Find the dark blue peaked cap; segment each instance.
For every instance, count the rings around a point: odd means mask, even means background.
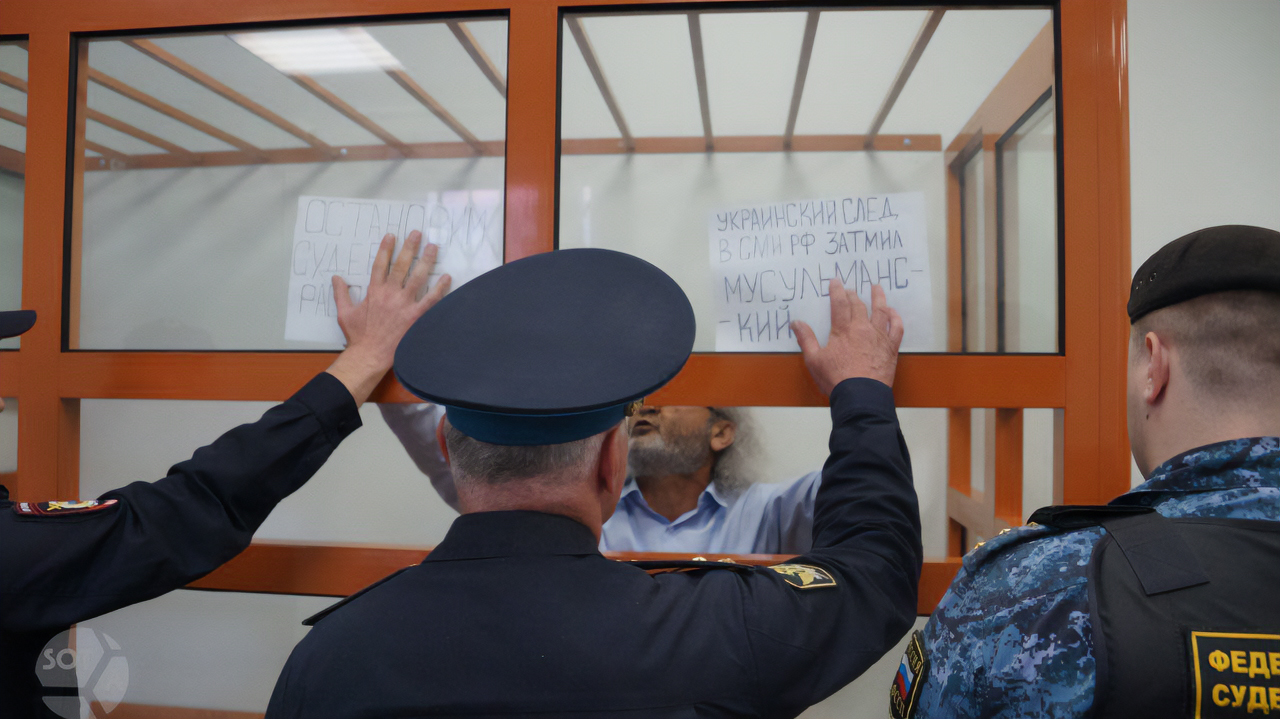
[[[502,445],[544,445],[564,443],[588,437],[612,427],[624,418],[628,405],[663,386],[679,372],[691,352],[695,333],[693,309],[683,291],[666,273],[646,261],[615,251],[590,248],[563,250],[536,255],[501,266],[456,289],[420,318],[399,343],[393,367],[397,378],[415,396],[444,405],[451,424],[466,435],[481,441]]]
[[[36,323],[36,312],[31,310],[0,311],[0,338],[6,338],[21,335],[31,328]]]

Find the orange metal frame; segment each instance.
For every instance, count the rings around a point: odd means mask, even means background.
[[[556,228],[559,13],[573,4],[560,0],[225,0],[215,3],[175,3],[164,0],[0,0],[0,36],[24,36],[30,42],[22,304],[43,317],[16,351],[0,352],[0,394],[20,398],[18,476],[11,488],[16,499],[78,497],[79,398],[132,398],[281,400],[331,361],[333,355],[280,353],[176,353],[63,351],[59,317],[75,323],[78,260],[79,208],[68,202],[85,164],[67,162],[72,47],[77,33],[120,33],[252,23],[438,13],[507,12],[509,22],[505,253],[507,261],[553,249]],[[903,357],[894,391],[902,406],[1019,408],[1031,406],[1064,408],[1064,500],[1073,503],[1101,502],[1129,488],[1128,450],[1124,418],[1125,302],[1129,277],[1128,130],[1125,0],[1062,0],[1058,12],[1063,155],[1065,346],[1060,356],[918,355]],[[207,589],[341,595],[419,557],[422,550],[262,544],[195,585]],[[822,405],[825,400],[808,379],[798,355],[698,355],[654,401],[698,405]],[[931,611],[959,565],[955,559],[927,563],[922,582],[920,612]],[[595,0],[597,9],[659,7],[655,0]],[[409,396],[388,377],[374,399],[405,402]],[[64,305],[63,266],[71,268],[70,304]],[[1015,504],[1011,496],[1000,501],[1004,514]],[[719,0],[698,3],[714,9]]]

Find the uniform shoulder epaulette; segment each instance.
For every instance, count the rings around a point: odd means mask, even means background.
[[[413,567],[418,566],[414,564],[396,571],[346,597],[323,610],[309,617],[302,622],[302,626],[313,626],[318,622],[355,599]]]
[[[1007,548],[1029,541],[1043,537],[1053,532],[1052,528],[1038,523],[1030,522],[1026,525],[1004,529],[994,537],[979,543],[964,556],[962,562],[964,567],[971,571]]]
[[[1035,511],[1031,516],[1029,521],[1059,529],[1076,529],[1101,525],[1105,520],[1150,513],[1156,510],[1146,506],[1104,505],[1063,505],[1044,507]]]
[[[1100,526],[1104,520],[1146,513],[1154,510],[1148,507],[1101,505],[1059,505],[1040,508],[1031,514],[1027,524],[1003,530],[996,536],[975,546],[962,560],[966,569],[972,570],[1003,551],[1020,544],[1058,533]]]

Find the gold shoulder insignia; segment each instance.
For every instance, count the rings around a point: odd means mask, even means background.
[[[832,575],[824,569],[812,565],[790,564],[782,564],[766,567],[782,576],[783,580],[795,587],[802,589],[807,589],[836,586],[836,582]]]

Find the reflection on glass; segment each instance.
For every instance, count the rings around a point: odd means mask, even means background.
[[[819,297],[834,272],[866,293],[873,282],[890,287],[890,301],[909,309],[907,351],[946,351],[948,334],[947,155],[970,119],[1053,19],[1049,9],[842,10],[788,7],[778,11],[661,12],[649,14],[567,14],[563,21],[559,247],[609,247],[644,257],[670,273],[689,294],[698,319],[697,351],[793,351],[785,319],[801,308],[809,278]],[[867,233],[858,236],[860,250],[841,255],[853,240],[853,230],[841,235],[846,199],[869,206],[875,222],[901,213],[881,209],[903,195],[919,201],[919,229],[907,231],[903,246],[868,247]],[[970,351],[994,351],[994,267],[991,263],[991,318],[981,317]],[[894,87],[900,59],[919,49],[920,61],[901,87]],[[808,221],[802,213],[821,216],[832,200],[840,222]],[[763,262],[757,270],[724,269],[750,261]],[[984,209],[973,220],[994,228]]]
[[[0,311],[21,309],[21,286],[24,178],[26,139],[26,104],[27,53],[25,42],[0,42]],[[0,350],[19,347],[19,338],[0,339]]]
[[[499,18],[461,20],[85,40],[78,49],[87,60],[83,137],[77,138],[85,163],[78,307],[73,307],[71,346],[89,349],[326,349],[341,346],[340,333],[306,330],[309,321],[334,326],[329,276],[340,271],[357,288],[384,231],[402,237],[416,228],[443,247],[443,268],[458,279],[501,262],[505,126],[506,22]]]
[[[1001,351],[1020,352],[1055,352],[1058,348],[1058,273],[1045,270],[1057,266],[1057,205],[1056,126],[1053,98],[1050,90],[996,143],[997,156],[1001,270],[999,308]]]

